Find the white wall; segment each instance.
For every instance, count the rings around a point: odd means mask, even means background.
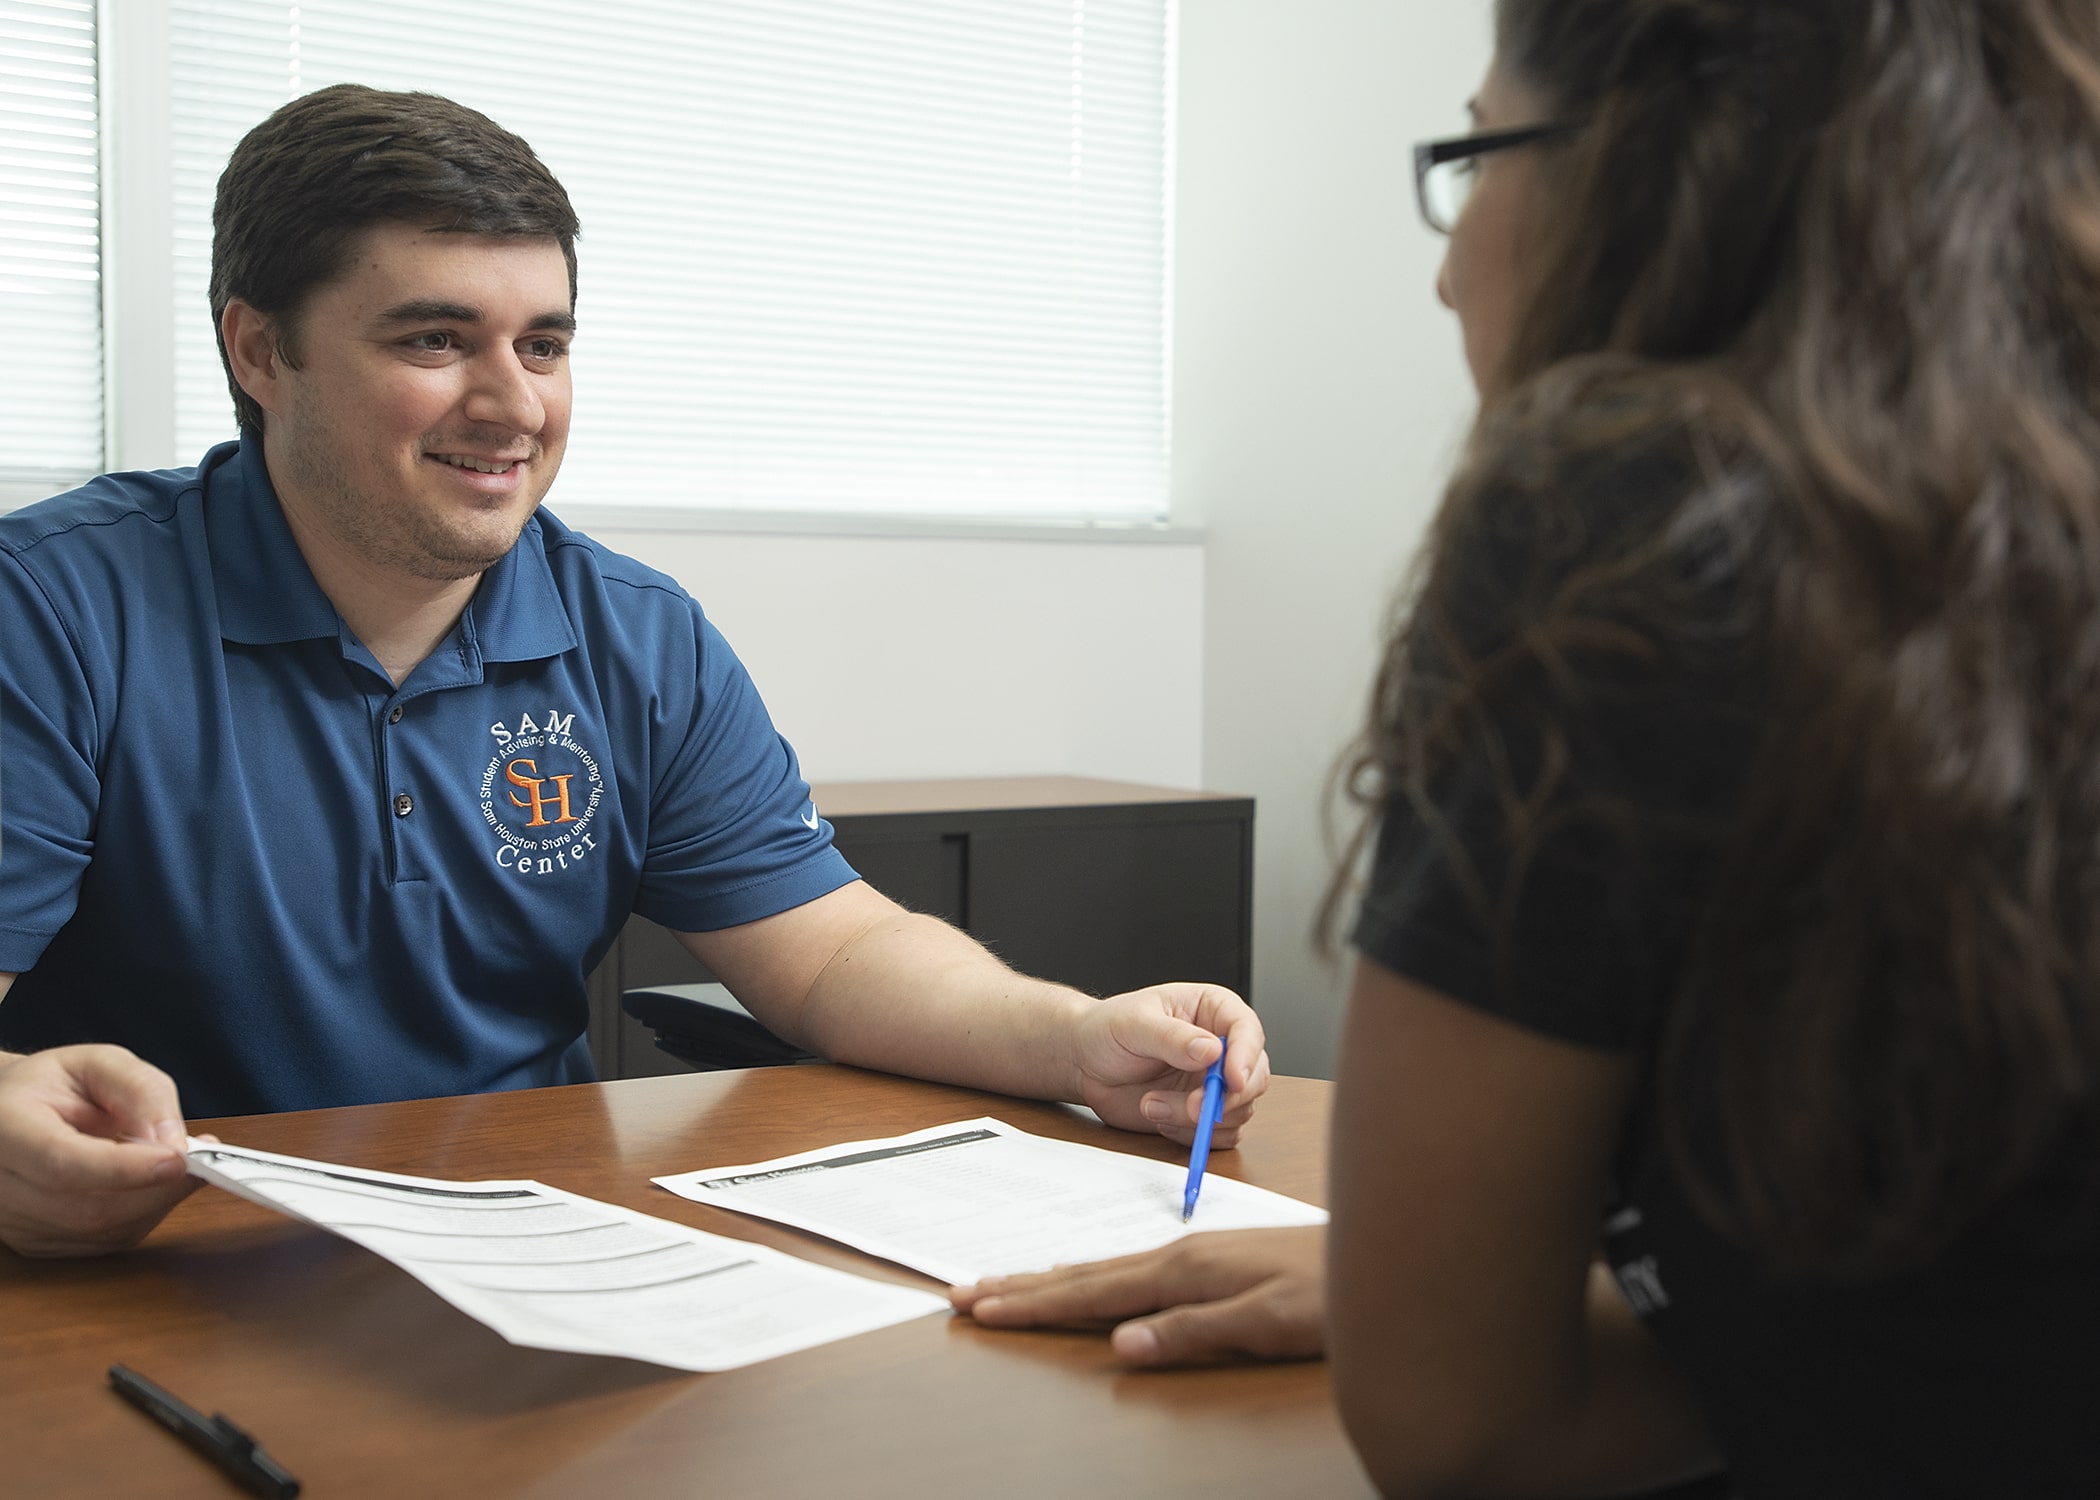
[[[1443,242],[1421,227],[1414,207],[1410,146],[1418,139],[1459,133],[1490,49],[1490,0],[1182,0],[1174,455],[1177,516],[1206,528],[1204,781],[1258,798],[1254,990],[1279,1071],[1332,1077],[1342,977],[1314,956],[1308,934],[1332,861],[1320,830],[1325,778],[1360,717],[1386,605],[1415,548],[1474,403],[1453,323],[1431,289]]]
[[[1077,774],[1177,786],[1201,784],[1202,550],[1194,543],[1070,542],[632,531],[597,525],[581,509],[570,519],[602,540],[671,574],[693,592],[742,657],[813,781],[1034,774]]]

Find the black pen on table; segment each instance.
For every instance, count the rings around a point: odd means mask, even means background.
[[[1190,1166],[1184,1197],[1183,1223],[1190,1221],[1200,1192],[1214,1129],[1222,1112],[1224,1051],[1210,1067],[1205,1076],[1204,1094],[1191,1153]]]
[[[300,1494],[301,1483],[279,1465],[245,1432],[220,1413],[208,1418],[161,1387],[120,1363],[111,1365],[107,1375],[114,1390],[210,1460],[249,1492],[270,1500],[291,1500]]]

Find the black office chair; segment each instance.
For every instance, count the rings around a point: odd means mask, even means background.
[[[654,1032],[657,1048],[700,1071],[792,1064],[817,1060],[815,1055],[777,1037],[751,1015],[720,983],[700,983],[651,986],[624,991],[621,1004],[626,1013]]]

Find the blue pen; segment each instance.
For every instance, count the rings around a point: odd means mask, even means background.
[[[1204,1094],[1191,1153],[1190,1167],[1185,1191],[1183,1219],[1185,1223],[1190,1220],[1200,1192],[1214,1129],[1221,1114],[1225,1087],[1223,1070],[1224,1054],[1222,1050],[1219,1059],[1210,1066],[1205,1077]]]

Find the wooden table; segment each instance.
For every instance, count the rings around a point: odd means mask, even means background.
[[[187,1200],[136,1252],[91,1261],[29,1262],[0,1251],[0,1493],[38,1497],[143,1496],[224,1500],[238,1490],[106,1388],[105,1367],[124,1361],[209,1413],[224,1410],[305,1482],[307,1496],[772,1497],[1364,1496],[1372,1493],[1338,1429],[1325,1363],[1128,1373],[1116,1368],[1099,1333],[985,1331],[967,1320],[933,1316],[728,1373],[698,1376],[628,1361],[514,1348],[369,1252],[208,1187]],[[1180,1160],[1171,1143],[1107,1130],[1080,1111],[832,1067],[806,1065],[196,1123],[233,1143],[381,1169],[452,1178],[528,1178],[908,1285],[927,1279],[804,1235],[685,1201],[649,1185],[651,1175],[779,1155],[989,1113],[1033,1131]],[[1323,1202],[1329,1084],[1279,1077],[1242,1149],[1213,1158],[1211,1170]]]

